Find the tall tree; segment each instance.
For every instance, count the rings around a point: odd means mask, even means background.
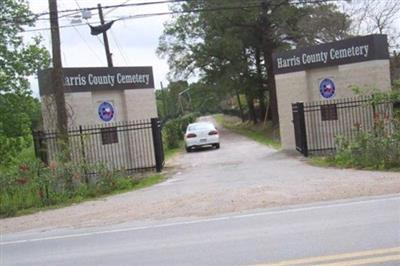
[[[28,80],[28,76],[35,74],[37,70],[48,66],[49,62],[49,54],[45,48],[40,45],[40,38],[35,38],[28,44],[24,43],[21,35],[24,26],[33,26],[36,17],[29,10],[27,2],[23,0],[2,0],[0,3],[0,150],[4,153],[10,154],[18,152],[23,147],[21,139],[29,135],[32,124],[38,119],[39,107],[39,102],[32,97]],[[2,162],[6,162],[9,158],[5,154],[1,154]]]
[[[200,75],[209,87],[218,88],[228,93],[239,90],[245,92],[252,111],[254,95],[251,87],[249,91],[241,89],[242,85],[248,83],[243,80],[247,80],[254,74],[249,70],[252,63],[250,59],[251,51],[246,48],[247,44],[243,41],[253,36],[243,31],[243,27],[238,27],[235,23],[244,24],[248,17],[253,15],[255,9],[246,9],[242,10],[225,10],[209,12],[204,12],[197,14],[182,14],[174,21],[166,25],[165,33],[160,39],[159,53],[167,56],[173,77],[185,78],[192,73],[200,74]],[[198,2],[189,2],[175,9],[188,11],[194,9],[207,9],[212,10],[219,6],[232,4],[232,1],[200,1]],[[237,1],[233,1],[237,5],[242,2]]]
[[[324,5],[306,6],[304,10],[305,15],[302,16],[298,22],[297,39],[297,46],[307,46],[342,40],[350,37],[351,23],[350,16],[340,11],[336,5],[332,4],[322,4]]]
[[[49,65],[49,54],[45,48],[40,45],[40,38],[36,37],[28,44],[24,44],[22,34],[24,26],[34,26],[35,17],[30,11],[26,0],[2,0],[0,3],[0,54],[0,93],[7,93],[30,94],[29,85],[27,77],[35,73],[39,69]]]
[[[352,20],[351,27],[353,34],[358,35],[363,35],[376,33],[379,34],[387,34],[388,36],[389,44],[392,49],[396,48],[400,48],[400,33],[398,26],[400,19],[400,4],[398,0],[352,0],[351,2],[343,5],[344,12],[348,13]]]
[[[340,32],[339,39],[348,30],[347,16],[336,16],[340,13],[331,5],[320,5],[294,4],[289,0],[269,0],[259,1],[206,0],[202,1],[188,1],[181,5],[175,5],[172,10],[184,12],[165,25],[164,33],[160,39],[158,53],[167,57],[172,76],[186,77],[195,72],[212,84],[218,83],[227,84],[226,80],[232,80],[230,90],[233,95],[238,86],[246,96],[250,114],[256,123],[255,101],[257,102],[263,118],[266,110],[266,99],[269,104],[269,113],[274,125],[278,125],[278,118],[275,85],[272,64],[272,53],[279,49],[286,49],[295,47],[299,45],[319,43],[332,40],[332,36]],[[319,23],[324,15],[337,17],[336,27],[328,23]],[[307,22],[315,20],[319,25],[310,28]],[[192,14],[192,10],[200,11]]]

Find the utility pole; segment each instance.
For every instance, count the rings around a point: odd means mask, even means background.
[[[182,95],[186,93],[188,93],[189,102],[192,110],[191,98],[189,92],[187,92],[191,89],[190,87],[182,91],[178,94],[178,99],[181,109],[183,115],[184,111],[184,108],[182,102]]]
[[[112,56],[112,55],[110,52],[110,51],[107,34],[105,30],[103,33],[103,38],[105,49],[108,66],[109,67],[113,67]],[[98,8],[99,16],[101,24],[102,25],[104,25],[105,24],[101,4],[98,4]]]
[[[49,0],[50,21],[51,29],[52,51],[52,59],[53,67],[52,80],[53,90],[55,97],[55,101],[57,112],[57,129],[61,136],[62,142],[61,146],[63,152],[67,146],[68,142],[68,121],[64,93],[63,73],[61,57],[60,44],[60,39],[58,19],[57,0]]]

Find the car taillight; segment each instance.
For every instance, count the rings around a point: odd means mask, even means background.
[[[209,132],[208,135],[218,135],[218,131],[214,130],[213,130]]]
[[[186,135],[186,138],[193,138],[197,137],[197,135],[193,133],[190,133]]]

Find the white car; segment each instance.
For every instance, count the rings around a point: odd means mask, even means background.
[[[219,150],[220,146],[219,139],[219,134],[217,130],[213,124],[209,122],[199,122],[193,123],[188,125],[184,138],[185,142],[186,151],[189,152],[194,148],[197,148],[205,146],[212,146]]]

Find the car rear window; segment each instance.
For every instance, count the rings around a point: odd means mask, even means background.
[[[195,125],[192,125],[188,127],[188,131],[194,131],[203,130],[207,130],[214,129],[213,125],[209,124],[199,124]]]

